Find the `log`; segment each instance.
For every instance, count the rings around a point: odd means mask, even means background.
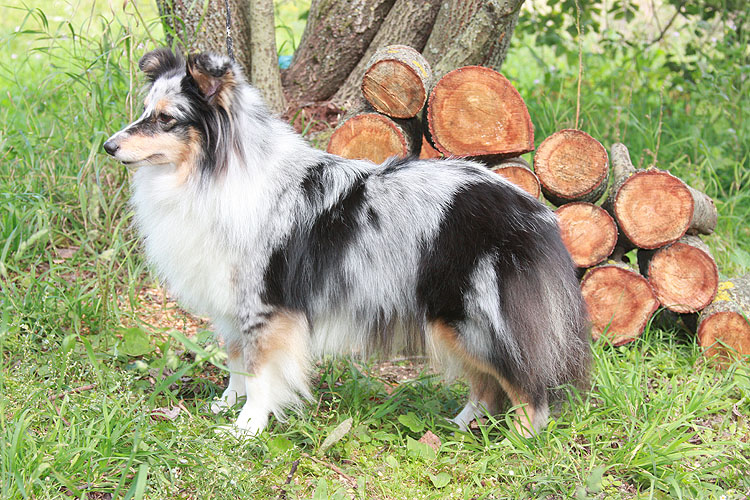
[[[327,148],[327,152],[352,159],[366,159],[378,164],[393,156],[405,157],[411,155],[417,155],[421,147],[421,128],[417,119],[402,120],[390,118],[378,113],[370,111],[366,111],[355,114],[346,119],[334,130]]]
[[[314,101],[326,100],[334,94],[357,64],[375,36],[395,0],[359,0],[355,2],[339,2],[328,0],[312,0],[306,25],[300,43],[289,68],[281,73],[282,81],[285,90],[291,100]]]
[[[396,0],[369,46],[367,50],[345,81],[331,99],[337,105],[345,109],[349,109],[361,99],[361,83],[368,63],[376,50],[390,44],[399,44],[409,46],[421,51],[424,47],[433,27],[441,3],[440,0]]]
[[[420,159],[434,159],[443,158],[443,154],[433,148],[424,136],[422,136],[422,144],[419,156]]]
[[[750,298],[750,274],[742,277],[726,281],[719,284],[719,291],[713,302],[701,312],[697,331],[698,343],[704,350],[704,354],[708,357],[718,356],[720,360],[727,361],[742,356],[750,355]]]
[[[711,303],[717,294],[719,279],[717,266],[707,246],[699,237],[686,235],[676,242],[657,250],[638,250],[638,263],[642,274],[647,277],[661,304],[671,311],[678,313],[692,313],[700,311]]]
[[[564,129],[551,135],[540,144],[534,157],[534,169],[541,183],[542,191],[547,199],[556,206],[575,201],[595,202],[606,192],[609,176],[609,164],[606,150],[598,141],[583,131],[571,129]]]
[[[517,91],[503,75],[491,69],[478,66],[467,66],[450,72],[437,82],[429,96],[426,110],[425,135],[435,148],[444,154],[458,157],[492,155],[500,157],[515,157],[534,149],[533,127],[525,103]]]
[[[623,246],[647,249],[656,249],[676,241],[688,232],[693,233],[710,234],[716,226],[716,209],[710,197],[686,185],[683,181],[667,172],[658,169],[636,170],[633,166],[626,147],[618,143],[612,146],[611,155],[614,182],[608,198],[602,205],[615,219],[620,229]]]
[[[411,118],[421,112],[426,101],[432,78],[432,72],[428,63],[421,54],[411,47],[403,45],[390,45],[377,50],[369,62],[363,78],[361,87],[363,95],[375,110],[394,118]]]
[[[556,212],[560,226],[562,239],[574,262],[580,269],[594,266],[602,262],[610,256],[614,250],[617,240],[617,227],[611,216],[603,209],[587,202],[574,202],[561,206]]]
[[[582,294],[586,302],[592,324],[592,338],[597,339],[603,336],[614,345],[621,345],[634,340],[639,337],[650,319],[659,306],[659,302],[647,280],[636,272],[623,264],[610,262],[590,269],[583,278],[581,285]]]
[[[522,158],[517,157],[515,158],[504,159],[496,161],[485,162],[490,169],[510,182],[519,187],[536,199],[539,199],[541,192],[539,181],[528,162]],[[477,159],[482,161],[481,157]]]

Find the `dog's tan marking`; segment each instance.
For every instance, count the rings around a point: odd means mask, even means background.
[[[154,113],[157,117],[159,113],[160,113],[164,112],[167,108],[170,102],[166,99],[159,99],[161,100],[157,101],[154,107]]]
[[[278,361],[283,358],[292,363],[308,364],[309,355],[309,329],[307,320],[303,314],[286,311],[280,311],[272,316],[259,334],[260,338],[255,353],[250,353],[254,358],[252,364],[258,367],[272,361]]]
[[[536,412],[530,398],[519,388],[512,384],[485,361],[478,359],[467,351],[458,339],[458,334],[455,329],[440,321],[431,322],[431,329],[434,340],[440,347],[449,351],[463,363],[464,371],[471,385],[472,397],[483,401],[489,406],[488,411],[495,413],[500,410],[501,396],[496,389],[502,388],[514,407],[518,418],[514,423],[518,432],[528,437],[535,433],[532,424]]]
[[[238,341],[231,341],[226,344],[226,348],[227,354],[229,360],[235,360],[242,357],[244,351],[243,347],[242,342]]]
[[[198,132],[194,129],[190,127],[188,134],[188,141],[181,141],[181,148],[176,162],[179,185],[184,184],[191,176],[195,171],[197,167],[197,161],[200,154],[201,146]]]
[[[168,132],[151,136],[138,134],[127,135],[120,144],[121,150],[129,161],[141,161],[151,158],[155,164],[171,164],[175,166],[177,175],[176,181],[178,185],[184,184],[195,171],[201,147],[198,132],[191,128],[186,140]]]

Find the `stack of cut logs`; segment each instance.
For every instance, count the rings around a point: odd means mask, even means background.
[[[611,164],[605,148],[585,131],[564,129],[545,139],[536,150],[533,168],[519,156],[534,149],[533,126],[523,99],[507,79],[492,69],[476,66],[461,67],[443,75],[433,75],[428,63],[415,49],[395,44],[381,49],[371,59],[361,86],[366,102],[334,130],[327,151],[346,157],[366,159],[379,163],[392,156],[418,155],[423,158],[462,157],[478,160],[537,199],[542,196],[557,208],[563,240],[582,275],[581,288],[589,310],[594,338],[603,336],[616,346],[637,339],[660,307],[664,309],[660,316],[678,320],[697,329],[698,342],[710,354],[734,352],[750,355],[750,276],[721,282],[715,260],[699,236],[713,233],[718,214],[711,198],[667,172],[653,168],[643,170],[634,168],[624,144],[614,144],[611,149]]]

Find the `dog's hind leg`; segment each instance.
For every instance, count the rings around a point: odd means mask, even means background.
[[[266,427],[270,413],[274,413],[278,418],[283,418],[285,409],[301,402],[300,396],[311,398],[308,385],[310,370],[309,326],[304,314],[283,311],[272,314],[262,326],[247,335],[252,335],[245,347],[245,369],[249,374],[243,376],[247,399],[239,415],[235,424],[240,434],[256,435]]]
[[[548,405],[548,398],[546,388],[540,387],[531,394],[516,384],[511,383],[505,378],[499,375],[495,375],[499,384],[515,409],[516,417],[514,421],[514,426],[519,433],[527,437],[531,437],[545,426],[549,414]]]
[[[504,397],[502,390],[497,381],[494,377],[488,374],[479,372],[464,364],[464,372],[470,384],[470,390],[469,401],[458,415],[451,420],[463,431],[467,430],[471,421],[495,414],[501,409]]]
[[[439,320],[431,324],[432,337],[435,348],[440,351],[440,357],[449,356],[459,362],[471,385],[470,401],[458,416],[452,420],[463,429],[484,410],[488,414],[497,414],[501,409],[506,395],[514,408],[517,417],[514,424],[518,432],[528,437],[544,427],[548,415],[547,392],[543,384],[534,384],[530,380],[524,385],[518,382],[513,383],[491,364],[472,355],[461,340],[456,329]],[[524,386],[537,387],[532,391],[525,390]]]

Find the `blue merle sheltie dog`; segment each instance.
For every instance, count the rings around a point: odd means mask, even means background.
[[[210,53],[195,54],[184,61],[167,49],[147,53],[138,64],[150,82],[142,116],[106,141],[105,151],[133,169],[132,203],[148,259],[173,294],[190,310],[209,316],[226,347],[230,374],[228,386],[212,410],[219,412],[246,397],[235,428],[253,435],[266,427],[271,412],[279,417],[311,396],[309,382],[315,358],[328,352],[364,355],[393,349],[422,350],[450,374],[464,375],[471,386],[468,404],[453,420],[463,429],[475,418],[501,410],[508,400],[515,410],[517,428],[528,436],[545,424],[552,389],[585,379],[590,357],[586,313],[572,261],[562,243],[555,215],[537,200],[480,165],[460,159],[436,160],[392,159],[381,165],[342,158],[312,148],[285,123],[271,115],[257,90],[248,84],[239,66],[226,57]]]

